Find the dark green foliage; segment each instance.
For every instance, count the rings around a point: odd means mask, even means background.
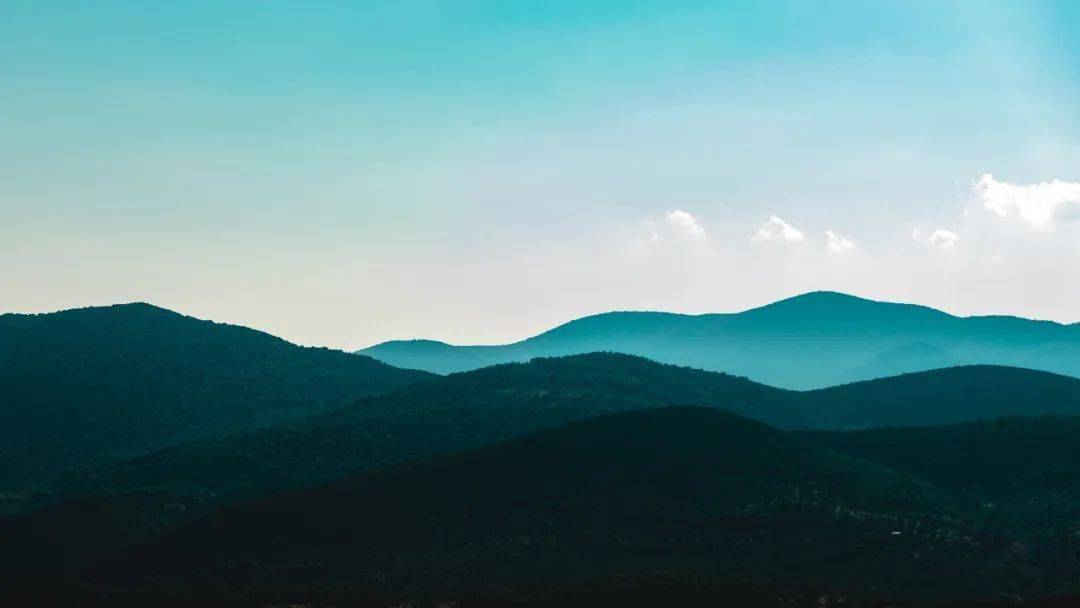
[[[915,475],[945,489],[966,503],[967,516],[1023,542],[1025,552],[1056,552],[1055,566],[1075,568],[1080,555],[1080,417],[1055,417],[1021,418],[1013,417],[957,425],[921,428],[891,428],[842,433],[806,433],[805,438],[828,448]]]
[[[66,467],[97,464],[113,458],[138,454],[176,442],[337,408],[358,397],[388,391],[429,376],[423,372],[397,369],[369,358],[325,349],[303,348],[251,329],[197,320],[142,303],[37,315],[0,315],[0,493],[40,482]]]
[[[315,488],[261,496],[225,508],[210,516],[187,520],[137,551],[129,544],[145,535],[145,519],[131,518],[133,532],[117,531],[116,538],[71,534],[85,547],[100,547],[100,555],[76,556],[84,569],[98,563],[90,596],[165,605],[179,597],[232,597],[236,605],[258,605],[256,598],[354,598],[333,605],[387,605],[409,596],[430,607],[445,599],[474,599],[462,605],[557,605],[558,593],[537,591],[559,584],[570,597],[624,597],[628,590],[598,581],[624,581],[627,589],[666,572],[680,577],[669,588],[676,598],[718,601],[703,590],[732,589],[764,605],[814,605],[806,600],[826,595],[852,606],[882,600],[934,601],[1076,593],[1080,569],[1069,523],[1075,521],[1079,497],[1039,471],[1075,470],[1076,419],[1020,419],[921,429],[886,429],[849,433],[787,433],[722,411],[678,406],[594,418],[477,451],[357,475]],[[34,536],[54,528],[39,524],[20,536],[0,537],[0,553],[16,555],[25,547],[57,547]],[[63,517],[90,528],[111,520],[110,510],[82,507]],[[26,515],[47,523],[58,511]],[[945,462],[945,472],[935,476],[933,461]],[[1026,472],[1043,481],[1032,485]]]
[[[137,542],[149,540],[157,531],[157,525],[131,506],[90,498],[66,503],[23,514],[0,516],[0,578],[23,574],[47,574],[57,577],[77,575],[89,563],[112,558],[116,559]]]
[[[201,586],[354,588],[373,597],[427,599],[526,594],[531,589],[609,579],[643,580],[665,571],[718,588],[742,581],[769,592],[763,599],[796,596],[805,589],[845,596],[851,603],[892,598],[914,600],[995,597],[1002,592],[1027,594],[1052,581],[1031,581],[1029,571],[1045,554],[1013,559],[1010,538],[996,539],[965,522],[950,494],[910,475],[819,448],[765,425],[712,409],[678,407],[602,416],[494,447],[419,464],[367,473],[320,487],[242,502],[173,530],[127,559],[98,569],[101,579],[129,585],[162,580]]]
[[[1051,414],[1080,415],[1080,379],[1038,371],[996,366],[966,366],[914,373],[845,385],[803,393],[801,402],[807,415],[799,422],[785,426],[811,429],[855,429],[881,426],[938,425],[1015,415],[1036,416]]]
[[[94,471],[83,471],[63,487],[121,494],[150,506],[176,500],[195,507],[234,497],[330,479],[363,469],[477,447],[597,415],[675,404],[699,405],[730,411],[784,428],[860,428],[881,424],[940,424],[1006,414],[1080,413],[1080,380],[1022,369],[982,366],[921,373],[803,393],[775,389],[737,377],[660,364],[628,355],[595,354],[535,360],[527,364],[505,364],[416,384],[389,395],[362,400],[351,407],[326,415],[174,447]]]
[[[462,371],[510,361],[525,361],[537,356],[558,356],[598,351],[610,351],[638,355],[659,361],[736,374],[778,387],[807,389],[952,365],[988,364],[1018,366],[1080,377],[1080,324],[1067,325],[1009,317],[956,317],[922,306],[871,301],[833,292],[813,292],[737,314],[684,315],[654,312],[612,312],[579,319],[517,343],[495,346],[455,346],[428,340],[388,342],[360,351],[395,365],[444,373]]]
[[[528,364],[507,364],[412,385],[393,394],[370,398],[329,414],[174,447],[95,471],[82,471],[69,479],[66,488],[124,493],[127,498],[154,505],[179,499],[193,506],[232,497],[331,479],[366,468],[425,458],[441,453],[481,446],[598,415],[678,403],[705,404],[769,418],[759,404],[770,404],[788,393],[731,376],[659,364],[627,355],[599,354],[536,360]]]
[[[963,543],[912,564],[910,554],[921,542],[890,534],[925,518],[939,499],[927,484],[884,468],[806,445],[771,427],[722,412],[700,408],[666,408],[599,417],[503,445],[415,466],[374,472],[318,488],[236,504],[206,519],[178,528],[111,572],[159,574],[204,582],[239,576],[254,584],[352,584],[391,596],[416,583],[427,593],[465,594],[476,588],[520,587],[669,569],[725,580],[760,579],[787,589],[809,584],[844,587],[879,585],[893,566],[906,568],[901,575],[889,575],[888,593],[899,592],[912,584],[935,585],[952,569],[945,558],[957,559],[973,549]],[[957,528],[943,519],[935,524],[952,530]]]

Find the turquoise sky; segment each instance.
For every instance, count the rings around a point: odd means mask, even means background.
[[[611,309],[660,309],[687,312],[733,311],[810,289],[833,289],[884,299],[916,301],[964,314],[996,312],[1080,322],[1080,48],[1080,2],[276,2],[7,2],[0,3],[0,313],[40,311],[142,299],[198,316],[254,326],[299,342],[355,349],[384,339],[424,336],[465,343],[515,340],[570,318]]]

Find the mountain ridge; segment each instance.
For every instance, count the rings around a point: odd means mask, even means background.
[[[297,421],[286,421],[258,429],[182,444],[91,470],[75,471],[57,490],[96,488],[112,494],[163,495],[156,505],[177,501],[195,505],[268,489],[300,486],[361,470],[431,457],[441,453],[474,448],[598,415],[676,404],[703,406],[726,411],[786,429],[859,429],[880,425],[947,424],[1003,415],[1080,415],[1080,380],[1045,372],[994,366],[975,366],[923,372],[805,392],[773,388],[741,377],[654,362],[640,357],[613,353],[595,353],[504,364],[415,383],[392,393],[366,398],[339,410]]]
[[[958,364],[997,364],[1031,368],[1080,377],[1080,333],[1074,325],[999,315],[961,317],[921,305],[875,301],[836,292],[810,292],[737,313],[708,313],[697,315],[650,311],[616,311],[581,317],[517,342],[497,345],[457,345],[426,339],[386,342],[356,351],[396,365],[446,374],[500,363],[597,351],[612,351],[643,356],[662,362],[732,373],[782,388],[815,389],[846,382],[932,368],[910,347],[922,344],[941,351],[938,361],[954,361]]]

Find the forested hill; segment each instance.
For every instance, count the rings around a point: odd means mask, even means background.
[[[848,384],[799,394],[807,417],[790,427],[829,429],[857,429],[887,426],[915,426],[940,425],[1009,416],[1080,415],[1080,379],[1041,371],[1002,366],[979,365],[952,367]]]
[[[522,364],[506,364],[418,383],[391,394],[365,399],[337,412],[174,447],[72,476],[63,487],[118,494],[154,495],[157,506],[174,499],[192,505],[261,491],[314,483],[364,469],[478,447],[593,416],[675,404],[696,405],[725,410],[787,429],[861,429],[883,422],[925,425],[945,424],[1005,415],[1080,414],[1080,380],[1022,369],[987,366],[924,372],[805,393],[772,388],[733,376],[656,363],[637,357],[606,352],[536,360]]]
[[[641,358],[607,353],[535,360],[524,364],[507,364],[415,384],[390,394],[365,399],[335,412],[167,448],[151,454],[72,475],[65,487],[99,492],[161,496],[191,504],[330,479],[367,468],[425,458],[450,451],[475,448],[593,416],[679,403],[706,405],[754,414],[766,419],[774,408],[788,407],[783,391],[728,375],[659,364]]]
[[[868,300],[835,292],[812,292],[739,313],[690,315],[656,312],[610,312],[577,319],[513,344],[485,346],[455,346],[431,340],[404,340],[384,343],[359,351],[395,365],[444,373],[468,370],[504,362],[600,351],[610,351],[638,355],[662,362],[736,374],[777,387],[809,389],[954,365],[990,364],[1023,367],[1080,377],[1080,326],[1002,316],[960,317],[922,306]]]
[[[0,492],[33,484],[66,467],[99,463],[112,458],[139,454],[178,441],[213,435],[244,427],[334,409],[360,397],[389,391],[429,377],[429,373],[395,368],[370,358],[326,349],[304,348],[255,330],[195,319],[161,308],[139,303],[34,315],[4,314],[0,321]]]
[[[810,583],[822,588],[846,585],[870,588],[891,579],[889,593],[947,573],[910,564],[909,541],[893,542],[889,531],[935,506],[934,490],[922,482],[878,466],[807,445],[765,425],[716,410],[681,407],[601,416],[505,444],[420,465],[370,473],[317,488],[242,503],[172,532],[115,571],[204,581],[235,575],[219,565],[235,564],[253,584],[355,584],[393,595],[412,585],[418,594],[452,598],[464,593],[673,569],[685,575],[721,573],[727,578],[751,577],[784,589]],[[925,559],[926,566],[944,566],[960,552],[945,549]],[[856,559],[856,550],[872,559]]]

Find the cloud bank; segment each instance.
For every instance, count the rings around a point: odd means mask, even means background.
[[[1036,228],[1050,228],[1056,220],[1080,218],[1080,183],[1057,180],[1026,185],[1010,183],[996,180],[991,174],[985,174],[974,184],[974,190],[986,209],[1003,218],[1016,217]]]

